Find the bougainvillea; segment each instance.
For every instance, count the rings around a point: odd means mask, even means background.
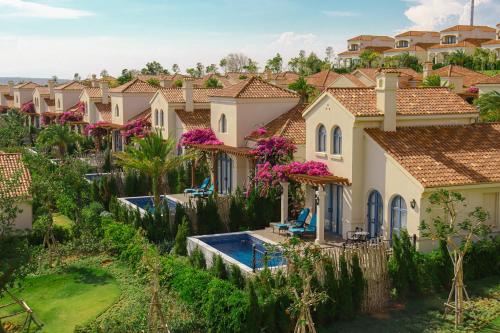
[[[281,137],[270,137],[272,138],[262,139],[257,142],[257,147],[251,150],[250,153],[255,156],[256,160],[260,163],[268,162],[272,165],[281,164],[288,162],[292,157],[297,148],[291,141],[285,138]]]
[[[78,122],[82,121],[83,117],[84,116],[80,113],[76,111],[65,111],[67,112],[63,112],[61,116],[59,116],[58,120],[59,124],[63,125],[69,122]]]
[[[121,131],[121,133],[124,139],[128,142],[131,137],[135,137],[142,138],[146,136],[149,132],[150,131],[151,123],[147,120],[143,118],[139,119],[133,120],[124,125]]]
[[[200,128],[198,129],[194,129],[186,132],[182,135],[178,145],[187,146],[195,144],[214,145],[222,145],[223,143],[222,141],[218,140],[214,132],[209,128]]]
[[[479,92],[479,89],[478,88],[474,86],[469,86],[471,87],[468,87],[466,91],[467,91],[467,93],[475,94]]]
[[[107,130],[106,127],[110,125],[110,122],[101,121],[99,122],[95,122],[97,123],[87,125],[84,130],[85,135],[90,136],[97,137],[101,137],[107,134]]]
[[[51,118],[47,116],[42,114],[40,118],[40,121],[41,125],[47,125],[51,123]]]
[[[251,132],[250,136],[252,137],[256,136],[259,137],[263,136],[267,134],[267,130],[263,127],[261,127]]]
[[[28,102],[23,103],[20,110],[24,113],[35,113],[35,107],[33,102],[32,101],[28,101]]]
[[[75,110],[76,108],[76,112],[78,112],[82,114],[85,114],[86,108],[85,103],[83,101],[79,101],[76,105]]]

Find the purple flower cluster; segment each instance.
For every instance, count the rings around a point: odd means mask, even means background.
[[[105,135],[106,135],[107,131],[105,127],[109,125],[109,122],[101,121],[99,122],[95,122],[97,123],[87,125],[84,130],[85,135],[96,137],[101,137]]]
[[[250,136],[262,136],[267,134],[267,130],[263,127],[261,127],[251,132]]]
[[[136,137],[141,138],[145,137],[150,131],[151,123],[147,120],[143,118],[139,119],[133,120],[124,125],[121,132],[122,136],[127,140],[132,137]]]
[[[273,171],[275,172],[277,177],[281,180],[288,180],[289,175],[296,174],[300,174],[314,176],[328,176],[332,175],[325,163],[314,161],[307,161],[305,162],[293,162],[289,164],[285,165],[278,165],[273,167]]]
[[[187,146],[195,144],[212,145],[222,145],[223,143],[222,141],[218,140],[214,132],[209,128],[197,128],[199,129],[194,129],[186,132],[182,135],[178,145]]]
[[[32,101],[28,101],[28,102],[23,103],[20,110],[24,113],[35,113],[35,107],[33,102]]]
[[[83,101],[79,101],[76,105],[76,112],[78,112],[82,114],[85,114],[85,111],[86,107],[84,102]]]
[[[262,139],[257,142],[257,147],[249,152],[254,155],[258,161],[262,163],[269,162],[273,165],[283,163],[289,160],[297,149],[295,145],[289,140],[285,138],[277,136],[279,137],[273,137],[266,139]]]
[[[466,93],[470,93],[474,94],[479,92],[479,88],[478,88],[474,86],[469,86],[471,87],[468,87],[466,91],[468,92]]]
[[[65,111],[67,112],[63,112],[61,116],[59,116],[58,120],[59,124],[63,125],[67,123],[68,122],[77,122],[82,121],[83,117],[81,113],[74,111],[76,112],[69,111]]]

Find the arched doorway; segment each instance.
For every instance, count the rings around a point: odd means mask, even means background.
[[[232,170],[233,162],[227,153],[223,153],[218,155],[217,164],[217,184],[218,192],[222,194],[227,194],[231,193],[232,189]]]
[[[368,231],[371,238],[379,237],[381,234],[381,227],[383,223],[383,203],[381,194],[377,191],[373,190],[370,194],[368,198]]]
[[[336,235],[342,235],[342,216],[343,194],[343,187],[340,185],[331,184],[325,187],[326,193],[326,198],[325,221],[325,232],[330,233]]]
[[[407,207],[405,201],[399,194],[392,199],[391,206],[391,240],[394,234],[399,237],[401,230],[406,228],[407,220]]]

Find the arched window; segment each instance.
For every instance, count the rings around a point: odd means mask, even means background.
[[[115,105],[115,116],[118,117],[119,115],[119,109],[118,105]]]
[[[391,205],[391,239],[395,235],[399,236],[402,229],[406,229],[407,219],[407,208],[405,200],[399,195],[398,195],[393,198]]]
[[[326,128],[322,125],[320,125],[318,129],[317,136],[317,151],[320,152],[325,152],[326,150],[326,139],[327,135]]]
[[[368,230],[370,238],[375,238],[381,236],[381,227],[383,223],[383,202],[381,194],[377,191],[373,190],[370,194],[368,198]]]
[[[332,148],[332,153],[336,155],[338,155],[342,154],[342,133],[340,127],[336,126],[333,130],[332,137],[333,137]]]
[[[227,120],[225,114],[222,114],[219,120],[219,132],[224,133],[228,132],[227,131]]]
[[[160,126],[163,127],[164,125],[164,111],[162,110],[160,110]]]
[[[156,108],[155,110],[154,117],[154,122],[155,126],[158,126],[159,124],[159,112]]]
[[[88,102],[85,102],[84,105],[84,114],[87,115],[88,115],[88,111],[89,107],[88,106]]]
[[[59,110],[61,107],[61,103],[59,98],[57,102],[58,106],[57,106]]]

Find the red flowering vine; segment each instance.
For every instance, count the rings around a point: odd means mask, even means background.
[[[80,113],[76,111],[65,111],[67,112],[63,112],[61,116],[59,116],[58,121],[61,125],[63,125],[69,122],[79,122],[83,120],[83,115]]]
[[[293,156],[293,154],[297,149],[295,145],[289,140],[285,138],[277,136],[278,137],[273,137],[259,140],[256,147],[249,152],[255,156],[256,160],[260,163],[268,162],[272,165],[281,164],[285,163],[291,160]]]
[[[107,128],[105,128],[111,124],[109,122],[101,121],[100,121],[93,124],[90,124],[85,127],[84,131],[85,135],[91,136],[94,137],[101,137],[107,134]]]
[[[222,141],[218,140],[214,132],[209,128],[200,128],[194,129],[186,132],[180,137],[179,145],[183,146],[187,146],[195,144],[214,145],[222,145],[223,143]]]
[[[29,101],[24,103],[23,103],[20,110],[24,113],[35,113],[35,107],[33,101]]]
[[[132,137],[144,138],[150,131],[151,123],[142,117],[141,119],[139,119],[133,120],[124,125],[121,131],[121,133],[125,140],[127,141]]]

